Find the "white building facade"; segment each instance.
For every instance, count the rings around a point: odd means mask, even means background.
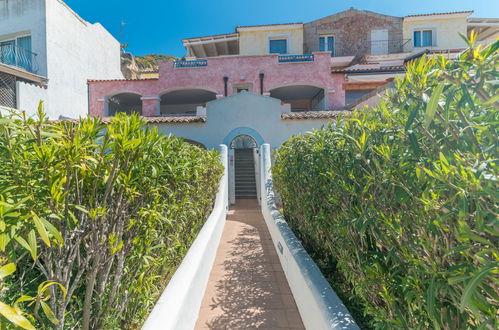
[[[44,102],[45,111],[51,119],[70,118],[78,118],[88,115],[88,79],[123,79],[120,67],[120,44],[99,22],[94,24],[84,21],[61,0],[0,0],[0,106],[4,106],[24,110],[30,115],[35,114],[40,100]]]

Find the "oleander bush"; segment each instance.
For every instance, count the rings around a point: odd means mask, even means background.
[[[48,122],[40,109],[38,120],[12,114],[0,118],[0,266],[8,268],[0,268],[0,312],[3,324],[10,322],[25,328],[136,329],[142,324],[210,212],[222,173],[219,152],[205,150],[147,127],[138,116],[117,115],[107,126],[94,117],[77,121]]]
[[[471,46],[453,61],[442,57],[421,59],[409,65],[405,77],[396,82],[396,87],[379,106],[354,112],[321,129],[306,135],[293,137],[276,151],[273,172],[276,188],[283,201],[283,211],[289,223],[350,309],[357,313],[363,328],[396,329],[497,329],[499,300],[498,201],[498,146],[499,102],[498,41],[485,48]]]

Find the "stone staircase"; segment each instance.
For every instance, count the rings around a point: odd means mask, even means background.
[[[255,174],[253,154],[253,149],[235,149],[235,187],[236,199],[256,199],[257,197]]]

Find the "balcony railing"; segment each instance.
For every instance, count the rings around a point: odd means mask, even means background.
[[[305,55],[282,55],[278,56],[278,62],[281,63],[288,63],[307,62],[313,62],[314,60],[314,55],[312,54],[307,54]]]
[[[2,44],[0,47],[0,63],[1,63],[17,67],[32,73],[36,73],[38,70],[38,65],[36,59],[37,54],[31,51],[21,47],[11,44]]]
[[[186,68],[201,67],[205,67],[208,65],[208,61],[205,59],[200,59],[196,60],[188,60],[178,61],[174,61],[174,67],[177,68]]]
[[[378,40],[374,41],[366,40],[358,40],[352,43],[335,45],[335,51],[333,56],[353,56],[374,55],[378,55],[399,53],[403,53],[406,45],[410,45],[411,39],[396,39],[394,40]]]

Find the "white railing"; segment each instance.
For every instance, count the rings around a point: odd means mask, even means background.
[[[220,145],[221,158],[224,168],[224,173],[221,181],[212,212],[175,273],[144,324],[141,330],[174,330],[193,329],[197,320],[199,312],[222,233],[227,213],[228,203],[228,155],[227,146]]]
[[[303,322],[306,329],[318,330],[323,329],[346,329],[350,330],[359,329],[355,322],[346,308],[328,283],[315,263],[310,257],[287,224],[285,220],[276,207],[271,171],[271,157],[269,144],[263,144],[260,149],[260,161],[261,209],[289,285]]]

